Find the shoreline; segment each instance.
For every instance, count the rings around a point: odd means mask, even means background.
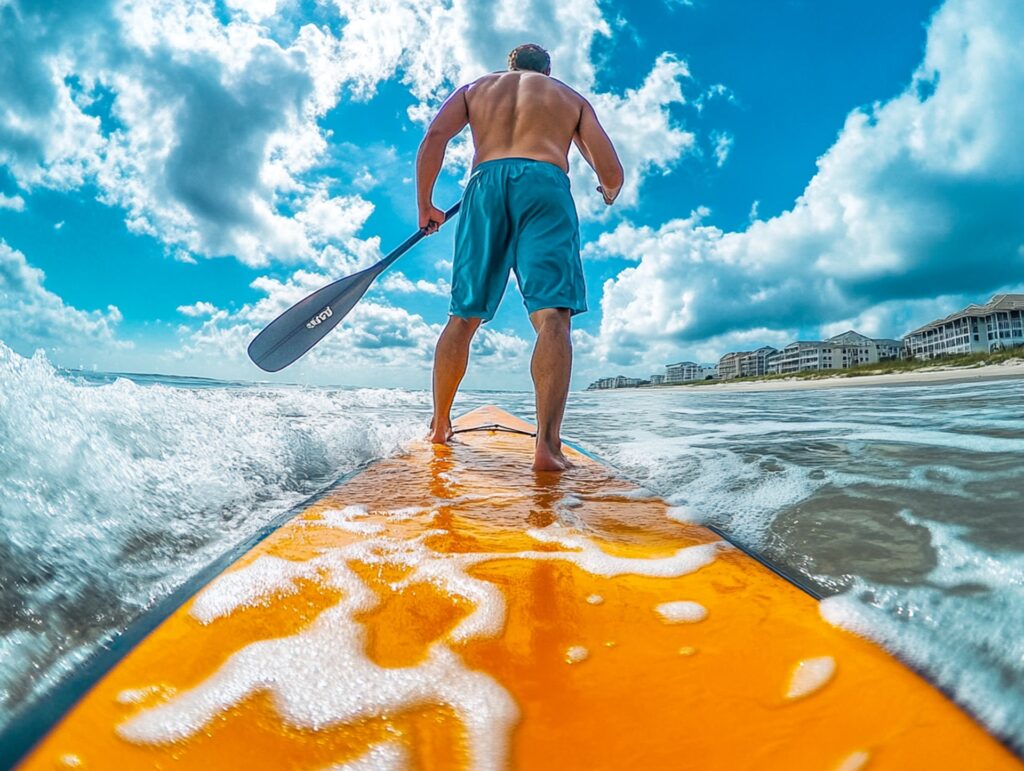
[[[894,386],[914,386],[934,384],[958,384],[978,381],[999,380],[1024,377],[1024,363],[994,364],[975,367],[937,367],[905,372],[848,377],[834,376],[812,379],[793,378],[787,379],[716,383],[712,385],[679,384],[642,388],[607,389],[607,390],[635,392],[641,391],[683,390],[715,393],[788,390],[814,390],[834,388]]]

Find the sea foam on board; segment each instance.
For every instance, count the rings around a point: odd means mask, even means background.
[[[119,735],[131,742],[160,744],[185,739],[202,731],[215,717],[259,690],[268,692],[287,724],[314,730],[428,704],[448,705],[464,724],[472,768],[496,769],[505,767],[511,729],[518,716],[518,706],[501,685],[483,673],[469,670],[449,645],[500,634],[506,622],[506,600],[497,585],[469,575],[468,568],[491,561],[515,559],[569,562],[588,573],[608,577],[627,574],[666,577],[686,575],[713,561],[719,543],[686,547],[667,557],[644,559],[609,555],[577,531],[556,525],[527,531],[536,542],[563,547],[561,551],[525,551],[505,553],[440,553],[427,547],[428,540],[442,531],[429,528],[411,538],[363,531],[366,537],[289,567],[268,556],[216,578],[197,596],[190,613],[207,623],[272,596],[294,590],[297,579],[314,574],[344,594],[335,606],[321,613],[310,627],[289,637],[258,641],[233,654],[222,667],[200,684],[128,719],[117,728]],[[411,667],[380,668],[366,656],[364,628],[354,618],[378,605],[377,596],[350,567],[350,563],[399,565],[411,569],[391,590],[399,592],[414,584],[429,582],[447,596],[464,598],[473,608],[450,633],[431,644],[425,660]],[[374,516],[387,521],[386,512],[369,512],[366,506],[350,505],[344,509],[346,524],[358,524],[363,517]],[[578,644],[565,650],[566,663],[581,663],[591,654]],[[427,526],[434,520],[431,511],[422,515]],[[322,525],[333,527],[329,511]]]
[[[672,623],[694,623],[702,621],[707,618],[708,612],[704,606],[697,602],[681,600],[659,604],[655,609],[665,622]]]

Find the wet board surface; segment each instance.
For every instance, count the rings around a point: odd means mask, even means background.
[[[876,646],[822,620],[817,601],[699,526],[676,522],[664,501],[644,497],[605,466],[570,450],[575,469],[562,476],[530,472],[532,438],[494,431],[460,434],[452,447],[415,446],[407,456],[381,461],[335,488],[269,536],[172,614],[101,679],[24,761],[22,768],[325,769],[709,769],[997,769],[1022,767],[1008,751],[941,693]],[[493,407],[460,418],[459,427],[496,423],[525,429],[527,424]]]

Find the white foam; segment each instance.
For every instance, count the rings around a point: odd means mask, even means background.
[[[793,700],[805,697],[817,691],[826,685],[834,675],[836,667],[834,658],[830,656],[820,656],[801,660],[793,669],[785,695],[786,699]]]
[[[563,560],[572,562],[581,569],[592,574],[609,577],[631,574],[652,577],[673,578],[692,573],[713,562],[723,542],[714,542],[681,548],[669,557],[647,559],[622,557],[605,553],[597,545],[581,536],[553,526],[545,529],[532,529],[527,532],[532,538],[543,543],[557,544],[573,551],[565,552],[530,552],[520,555],[530,559],[543,560]]]
[[[406,521],[414,518],[427,511],[432,515],[436,515],[438,511],[422,507],[414,507],[404,507],[387,511],[387,515],[391,520],[400,521]]]
[[[835,768],[835,771],[859,771],[866,766],[870,759],[870,753],[866,751],[856,751],[845,757]]]
[[[691,601],[675,601],[657,605],[655,610],[666,621],[670,623],[693,623],[703,621],[708,615],[707,609],[699,603]]]
[[[345,763],[332,765],[323,771],[403,771],[410,767],[409,757],[404,747],[396,742],[383,742],[372,747],[360,757]]]
[[[598,605],[603,604],[604,598],[600,595],[595,593],[587,596],[586,602],[592,605]]]
[[[139,703],[154,695],[165,692],[165,689],[160,686],[154,685],[144,688],[127,689],[120,691],[115,700],[120,704],[126,705]]]
[[[259,601],[274,594],[288,594],[297,591],[297,580],[315,577],[318,567],[315,561],[292,561],[270,556],[261,556],[244,568],[231,571],[218,576],[195,599],[189,611],[191,615],[202,623],[208,624],[218,618],[228,615],[238,608],[257,605]]]
[[[514,559],[567,561],[594,575],[613,576],[628,574],[664,577],[683,576],[713,561],[718,543],[684,548],[665,558],[643,559],[610,556],[576,531],[555,527],[528,531],[535,541],[562,546],[566,551],[526,551],[510,553],[437,553],[426,545],[431,536],[443,531],[429,530],[409,539],[378,533],[323,553],[301,564],[266,556],[216,579],[196,598],[191,612],[206,623],[275,594],[292,590],[297,579],[311,575],[343,592],[343,600],[320,614],[311,626],[290,637],[263,640],[244,647],[203,683],[127,720],[117,730],[124,739],[139,743],[170,743],[201,732],[215,717],[256,692],[268,692],[282,718],[291,725],[314,730],[429,704],[447,704],[464,724],[473,768],[494,770],[505,766],[511,729],[519,714],[512,696],[486,674],[469,670],[448,644],[497,635],[504,627],[506,611],[505,597],[495,584],[468,575],[467,568],[492,561]],[[422,663],[406,668],[380,668],[365,655],[364,629],[353,618],[377,605],[377,597],[348,565],[352,563],[403,565],[412,569],[393,587],[397,591],[417,583],[429,582],[448,595],[465,598],[474,608],[445,638],[434,641]],[[357,527],[363,518],[375,515],[359,505],[344,509],[340,520]],[[580,663],[590,654],[583,646],[571,646],[566,652],[566,662]]]
[[[230,657],[220,669],[200,684],[161,705],[145,710],[120,725],[116,732],[126,740],[146,744],[162,744],[182,740],[197,733],[225,710],[258,692],[268,692],[285,722],[300,728],[315,730],[430,704],[446,704],[458,715],[465,729],[472,768],[493,769],[504,768],[509,734],[518,714],[514,701],[499,684],[485,674],[466,669],[459,657],[441,643],[432,645],[424,662],[407,668],[383,668],[366,657],[363,628],[352,620],[354,614],[371,610],[377,599],[356,574],[339,562],[332,566],[334,584],[347,586],[346,598],[321,614],[310,627],[292,636],[252,643]]]
[[[402,585],[408,585],[420,582],[432,583],[450,596],[459,596],[469,601],[474,609],[451,631],[450,636],[453,641],[464,641],[479,637],[494,637],[501,633],[505,621],[506,607],[504,595],[494,584],[472,577],[463,571],[465,566],[473,561],[469,555],[462,559],[450,559],[420,547],[420,551],[406,557],[402,562],[414,565],[414,571],[403,580]]]
[[[329,509],[322,512],[320,516],[320,521],[313,521],[308,524],[322,524],[349,532],[363,534],[376,534],[384,531],[384,527],[381,523],[359,521],[359,519],[367,514],[367,506],[359,505],[350,505],[340,509]]]
[[[665,513],[671,519],[684,524],[702,524],[708,519],[705,514],[690,506],[682,505],[671,506]]]
[[[589,650],[583,646],[571,646],[566,650],[565,655],[566,663],[573,664],[579,663],[585,660],[589,657]]]

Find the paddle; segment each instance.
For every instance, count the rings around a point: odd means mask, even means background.
[[[373,266],[336,281],[312,293],[281,314],[261,331],[248,346],[248,355],[257,366],[268,372],[276,372],[295,362],[329,333],[350,312],[378,276],[426,235],[426,229],[422,228]],[[446,223],[459,211],[460,201],[445,212]]]

